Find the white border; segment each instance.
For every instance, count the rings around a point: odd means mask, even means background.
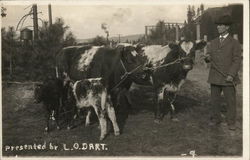
[[[244,15],[243,46],[243,102],[243,156],[241,157],[196,157],[195,159],[200,160],[198,159],[205,160],[222,160],[226,159],[231,160],[232,158],[238,160],[250,160],[249,153],[249,127],[250,129],[249,122],[249,114],[250,116],[249,109],[249,0],[220,0],[218,3],[218,0],[209,0],[209,2],[204,0],[123,0],[119,0],[121,1],[115,0],[86,0],[62,1],[58,0],[50,1],[45,1],[39,0],[41,1],[1,1],[0,4],[9,5],[27,5],[35,3],[42,5],[52,4],[53,5],[76,5],[74,4],[81,5],[120,5],[124,4],[129,5],[157,5],[162,4],[160,5],[169,4],[201,4],[201,3],[209,5],[221,3],[241,3],[245,6],[243,11]],[[78,160],[83,159],[87,160],[94,159],[100,159],[104,160],[111,159],[118,159],[122,160],[133,159],[137,160],[144,159],[156,159],[154,158],[161,159],[191,159],[191,157],[137,157],[119,157],[114,157],[60,157],[60,159],[74,159]],[[21,159],[25,160],[29,160],[33,159],[40,160],[49,159],[47,160],[55,159],[59,159],[59,157],[52,158],[46,157],[36,157],[22,158],[20,157],[16,158],[12,157],[10,158],[6,157],[2,157],[2,148],[0,151],[0,159],[6,160]],[[0,148],[2,147],[2,127],[0,129],[1,133]],[[0,106],[0,117],[2,117],[2,108]],[[0,104],[2,105],[2,97],[0,99],[1,100]],[[0,126],[2,126],[2,120],[0,122]],[[2,93],[2,89],[1,87],[0,96]],[[2,87],[1,83],[0,86]]]

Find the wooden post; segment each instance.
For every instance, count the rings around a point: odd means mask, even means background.
[[[179,25],[177,24],[175,25],[176,31],[176,42],[179,42]]]
[[[164,25],[162,37],[162,45],[165,45],[166,43],[166,26]]]
[[[9,67],[10,73],[10,77],[12,80],[13,72],[12,59],[13,55],[12,57],[12,52],[11,50],[10,57],[10,67],[9,65],[10,69]]]
[[[207,44],[204,48],[204,53],[202,54],[206,55],[207,53]],[[204,35],[204,41],[207,42],[207,35]],[[208,64],[203,61],[204,63],[205,68],[208,68]]]
[[[37,6],[35,3],[33,6],[33,20],[34,34],[34,39],[35,41],[38,40],[38,23],[37,10]]]
[[[118,34],[119,38],[119,43],[121,43],[121,34]]]
[[[48,9],[49,21],[49,26],[53,25],[52,24],[52,13],[51,4],[48,5]]]
[[[207,52],[207,46],[205,46],[204,49],[204,56]],[[204,41],[207,42],[207,35],[204,35]]]
[[[196,27],[196,40],[200,40],[200,24],[201,23],[197,22]]]
[[[148,29],[147,31],[148,27],[149,26],[145,26],[145,38],[147,42],[148,38]]]

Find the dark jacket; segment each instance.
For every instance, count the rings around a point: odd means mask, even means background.
[[[210,56],[211,62],[211,66],[208,78],[208,83],[220,85],[232,85],[232,83],[228,82],[225,81],[227,75],[231,75],[234,79],[234,83],[239,83],[240,81],[238,76],[238,72],[241,66],[241,47],[238,41],[234,39],[229,35],[228,36],[222,43],[220,43],[219,38],[212,40],[207,49]]]

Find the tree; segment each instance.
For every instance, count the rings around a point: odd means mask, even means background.
[[[2,68],[3,74],[5,74],[9,73],[8,77],[9,76],[13,77],[12,76],[13,72],[13,64],[15,63],[16,55],[16,46],[18,45],[17,40],[18,38],[16,33],[14,29],[14,27],[9,27],[7,31],[6,28],[1,28],[2,38]]]
[[[6,10],[8,10],[4,7],[1,7],[1,15],[2,17],[6,17],[7,13],[6,15]]]
[[[108,44],[106,38],[102,36],[96,36],[92,41],[91,43],[94,45],[98,46],[107,45]]]
[[[69,28],[69,26],[65,25],[64,20],[61,18],[57,18],[55,22],[55,23],[50,26],[49,27],[48,23],[44,23],[43,27],[40,28],[39,36],[39,40],[38,41],[37,46],[46,50],[47,49],[55,51],[59,50],[63,47],[69,45],[74,45],[76,42],[76,40],[72,32],[67,32]],[[53,53],[55,53],[54,51]]]
[[[63,46],[77,45],[76,44],[76,39],[72,32],[71,31],[66,35]]]
[[[200,6],[200,11],[202,15],[204,11],[204,5],[202,3]]]
[[[166,42],[164,42],[165,38],[165,32],[166,34],[165,26],[165,22],[161,20],[159,21],[158,21],[155,27],[155,29],[151,29],[151,32],[148,37],[149,37],[150,41],[154,44],[162,44]]]
[[[192,12],[191,7],[192,6],[188,5],[187,14],[187,22],[188,24],[191,23],[192,19]]]
[[[67,26],[62,18],[56,18],[55,23],[49,26],[45,21],[44,25],[40,28],[39,37],[39,39],[36,44],[34,48],[34,54],[32,54],[35,61],[33,65],[37,68],[37,69],[34,74],[35,75],[41,73],[47,74],[49,76],[54,76],[55,74],[55,58],[58,52],[64,47],[77,44],[76,43],[76,41],[75,37],[72,32],[68,32],[69,28],[69,26]],[[43,72],[48,71],[45,73]]]
[[[187,18],[188,24],[192,23],[192,21],[193,21],[196,14],[195,11],[195,7],[193,6],[188,5],[187,14]]]
[[[55,76],[55,56],[64,46],[75,45],[76,43],[75,37],[72,32],[68,32],[69,26],[65,25],[63,19],[57,18],[54,24],[50,26],[45,22],[43,26],[39,30],[39,37],[38,41],[34,42],[34,45],[22,45],[17,36],[15,31],[13,27],[6,31],[6,29],[2,27],[2,37],[3,55],[2,53],[3,70],[8,71],[11,66],[5,64],[12,64],[13,72],[15,73],[12,79],[19,80],[41,80],[46,77],[51,76]],[[8,77],[8,72],[3,72],[3,77]]]
[[[195,8],[193,5],[191,11],[192,15],[191,13],[192,17],[192,21],[195,16],[196,15]]]

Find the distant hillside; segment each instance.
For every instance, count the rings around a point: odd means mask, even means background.
[[[120,38],[120,42],[124,42],[128,41],[130,42],[137,41],[138,39],[143,37],[145,35],[143,34],[134,34],[136,35],[131,35],[121,36]],[[77,42],[80,43],[86,43],[91,42],[93,38],[89,38],[91,39],[77,39]],[[114,41],[118,41],[119,39],[118,35],[117,37],[110,37],[109,39]]]

